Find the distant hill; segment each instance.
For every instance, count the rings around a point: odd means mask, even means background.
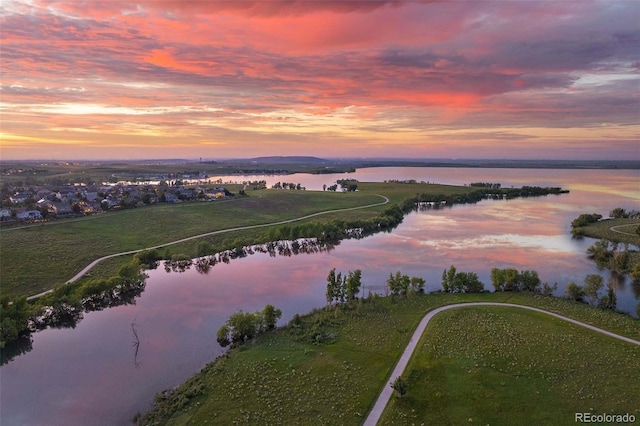
[[[267,156],[265,157],[258,157],[250,159],[249,161],[261,163],[278,164],[323,164],[329,162],[328,160],[315,157],[307,156]]]

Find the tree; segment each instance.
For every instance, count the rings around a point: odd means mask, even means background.
[[[228,325],[224,324],[218,329],[217,334],[217,342],[223,347],[224,347],[228,346],[231,342],[229,339],[230,333],[230,329]]]
[[[332,305],[334,299],[335,289],[336,285],[337,285],[336,281],[335,268],[333,268],[329,273],[328,277],[327,278],[326,297],[327,303],[328,305]]]
[[[423,293],[424,291],[424,287],[426,282],[424,278],[413,276],[410,281],[411,289],[416,293]]]
[[[405,395],[407,391],[407,384],[403,381],[401,377],[397,377],[391,385],[391,386],[397,393],[399,398]]]
[[[449,269],[449,270],[444,269],[442,276],[442,286],[445,292],[452,292],[452,287],[453,283],[456,273],[456,269],[454,265],[451,265]]]
[[[408,275],[402,275],[400,271],[397,271],[395,275],[391,274],[390,275],[387,281],[387,284],[392,295],[406,295],[410,284],[410,279]]]
[[[603,288],[604,284],[604,280],[600,275],[596,274],[590,274],[585,277],[584,283],[585,281],[584,292],[585,296],[589,297],[592,305],[595,305],[599,300],[598,296],[598,292]]]
[[[360,290],[361,284],[361,269],[357,269],[352,272],[350,270],[346,278],[345,287],[346,298],[348,302],[355,300]]]
[[[336,277],[336,285],[334,288],[335,292],[334,293],[334,298],[337,302],[344,303],[346,298],[345,295],[345,278],[343,278],[342,273],[338,273]]]
[[[567,295],[571,298],[576,301],[582,301],[584,296],[584,292],[583,288],[579,285],[573,282],[570,282],[567,286],[565,291]]]
[[[520,288],[520,275],[516,269],[512,268],[505,268],[504,271],[504,285],[505,291],[518,291]]]
[[[473,272],[460,272],[455,275],[453,288],[454,292],[475,293],[481,292],[484,288],[483,283],[479,281],[477,274]]]
[[[130,279],[135,280],[139,280],[144,278],[141,271],[141,266],[135,258],[134,260],[124,265],[119,269],[118,274],[121,277]]]
[[[601,306],[607,309],[615,310],[617,305],[617,298],[615,290],[615,283],[612,281],[610,281],[608,287],[606,296],[605,294],[600,301]]]
[[[636,313],[639,318],[640,316],[640,302],[639,302],[636,307]]]
[[[31,308],[25,297],[20,298],[11,303],[8,297],[3,297],[0,301],[0,348],[4,347],[6,343],[10,342],[18,338],[20,335],[28,332],[28,320]]]
[[[550,286],[546,281],[542,286],[542,288],[539,293],[545,296],[552,296],[554,291],[556,291],[558,286],[557,282],[552,285],[554,286]]]
[[[607,267],[612,256],[615,250],[611,249],[609,242],[603,239],[604,240],[600,240],[587,249],[587,253],[589,257],[595,261],[597,266],[601,268]]]
[[[532,270],[525,270],[520,273],[520,281],[521,289],[524,291],[536,292],[541,284],[541,281],[536,271]]]
[[[578,218],[573,220],[571,223],[572,228],[575,228],[585,226],[591,223],[594,223],[602,219],[602,215],[596,214],[581,214]]]
[[[156,262],[162,259],[162,257],[157,249],[151,249],[149,250],[145,250],[137,253],[134,257],[140,264],[152,269],[156,267]]]
[[[613,250],[612,257],[609,263],[609,268],[614,271],[623,273],[628,271],[630,258],[630,254],[628,249],[628,245],[625,245],[623,250]]]
[[[625,209],[617,207],[611,211],[610,210],[609,216],[612,218],[618,218],[616,219],[623,218],[627,218],[628,216],[627,211],[626,213]]]
[[[231,315],[227,321],[227,325],[230,330],[231,342],[235,344],[242,343],[253,338],[256,334],[259,322],[258,316],[254,313],[244,312],[241,310]]]
[[[499,291],[504,291],[505,287],[505,278],[504,269],[494,268],[491,271],[491,280],[496,292]]]
[[[282,315],[282,310],[275,308],[272,304],[267,304],[263,309],[261,314],[262,320],[263,325],[266,330],[271,330],[275,328],[277,321]]]

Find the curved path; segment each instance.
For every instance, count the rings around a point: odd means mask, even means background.
[[[270,223],[244,226],[214,231],[200,234],[158,245],[104,256],[93,261],[65,283],[71,283],[77,280],[83,276],[97,264],[107,259],[120,256],[139,253],[143,251],[161,248],[208,236],[243,230],[265,227],[290,223],[303,220],[317,216],[331,213],[349,211],[374,207],[387,204],[390,200],[385,196],[377,194],[372,194],[384,199],[383,202],[362,206],[348,208],[328,210],[319,212],[296,218]],[[27,300],[32,300],[50,293],[54,290],[48,290],[28,297]]]
[[[524,305],[520,305],[508,303],[490,302],[471,302],[469,303],[462,303],[443,306],[428,312],[423,318],[416,329],[396,366],[382,390],[374,406],[369,413],[367,418],[364,423],[364,426],[375,426],[382,414],[393,392],[391,385],[396,378],[402,376],[407,365],[416,348],[425,329],[429,322],[434,316],[443,311],[456,308],[474,306],[506,306],[520,308],[540,312],[607,335],[614,338],[640,346],[640,341],[619,335],[567,317],[555,313]]]
[[[632,233],[618,230],[617,228],[625,227],[629,227],[634,226],[639,224],[623,224],[625,225],[620,225],[609,227],[610,231],[618,233],[625,235],[636,236],[637,234]]]

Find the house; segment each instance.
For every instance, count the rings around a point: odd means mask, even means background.
[[[11,203],[16,204],[20,204],[25,202],[31,195],[27,193],[17,193],[9,197]]]
[[[42,219],[42,216],[40,211],[36,210],[26,210],[21,212],[17,213],[16,217],[21,220],[31,221],[34,220],[38,220]]]
[[[71,205],[67,203],[63,203],[59,202],[61,203],[56,203],[54,204],[56,216],[61,217],[72,215],[74,214],[73,210]]]
[[[89,202],[95,202],[98,198],[98,193],[96,192],[86,192],[85,195],[86,200]]]
[[[6,221],[11,219],[11,211],[8,209],[1,209],[0,212],[0,221]]]

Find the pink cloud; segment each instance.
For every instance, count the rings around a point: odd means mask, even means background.
[[[433,152],[448,156],[466,144],[444,133],[451,129],[467,129],[469,133],[496,134],[497,140],[484,140],[480,153],[499,146],[502,157],[506,148],[518,156],[527,154],[519,140],[505,137],[526,126],[542,148],[553,151],[553,144],[540,137],[549,128],[595,128],[604,124],[612,129],[605,140],[619,147],[619,158],[628,157],[631,128],[637,128],[638,96],[637,70],[639,33],[635,19],[640,7],[632,2],[607,5],[599,2],[524,3],[448,2],[183,2],[165,1],[127,2],[14,2],[7,7],[0,20],[3,30],[3,74],[0,78],[4,113],[13,120],[7,127],[26,138],[34,135],[20,123],[38,121],[40,137],[68,125],[78,129],[79,118],[57,113],[35,113],[34,105],[102,105],[111,114],[85,114],[87,129],[111,129],[121,137],[127,126],[113,126],[125,116],[131,128],[150,125],[171,144],[172,129],[179,127],[206,139],[214,128],[232,151],[232,143],[288,141],[290,136],[276,126],[266,131],[271,115],[298,116],[298,122],[316,130],[314,150],[321,150],[326,141],[338,139],[347,146],[356,146],[365,140],[404,130],[404,140],[395,140],[397,146],[415,147],[417,140],[430,141]],[[603,137],[595,133],[592,137],[559,138],[577,150],[584,142],[593,145]],[[119,108],[152,108],[167,107],[165,114],[130,114]],[[360,107],[347,115],[336,116],[352,106]],[[324,129],[311,119],[324,116]],[[93,144],[104,144],[104,138],[94,137]],[[134,144],[139,136],[132,132],[129,141]],[[441,141],[431,132],[445,135]],[[602,156],[596,147],[593,158]],[[395,151],[391,146],[379,153]]]

